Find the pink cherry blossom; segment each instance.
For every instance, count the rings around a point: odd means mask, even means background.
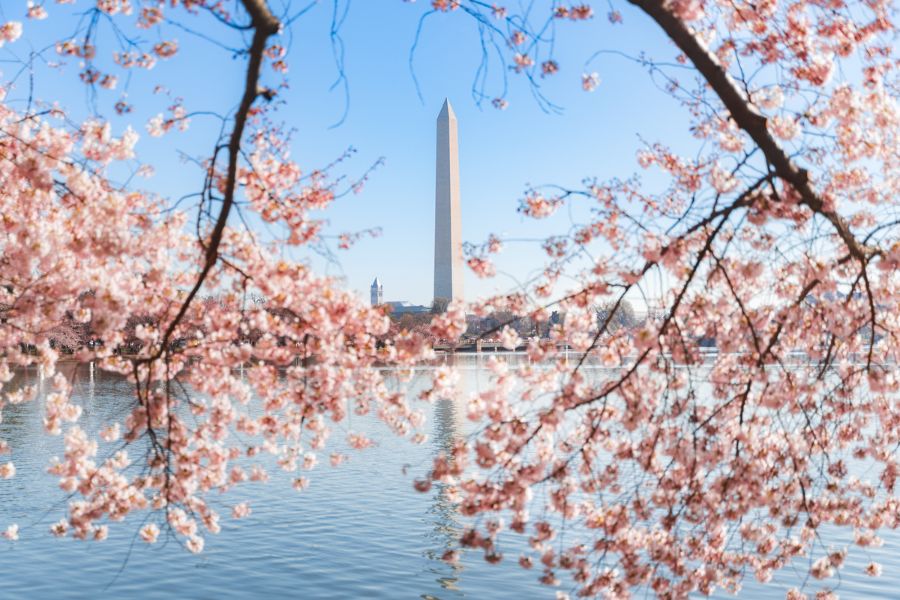
[[[142,540],[147,543],[151,544],[156,542],[158,538],[160,532],[159,528],[156,524],[152,523],[148,523],[139,529],[139,534]]]
[[[20,38],[23,30],[21,22],[15,21],[8,21],[0,26],[0,46],[7,42],[13,42]]]

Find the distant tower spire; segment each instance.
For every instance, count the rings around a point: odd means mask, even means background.
[[[373,282],[370,288],[370,298],[372,306],[378,306],[383,304],[383,286],[377,276]]]
[[[462,250],[459,172],[457,129],[457,120],[449,100],[445,100],[437,119],[436,154],[435,244],[434,265],[434,299],[463,299],[463,255]]]

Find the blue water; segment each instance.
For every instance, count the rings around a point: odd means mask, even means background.
[[[221,533],[207,536],[203,554],[191,555],[172,538],[149,546],[134,536],[145,515],[135,515],[121,523],[112,523],[107,541],[89,542],[53,538],[47,528],[66,513],[66,496],[45,471],[51,456],[62,454],[62,437],[48,437],[43,430],[40,401],[4,408],[0,435],[12,445],[17,477],[0,482],[0,529],[13,522],[20,524],[20,541],[0,540],[0,599],[87,598],[304,598],[555,598],[555,590],[537,583],[540,570],[524,571],[515,562],[521,548],[517,535],[505,542],[506,560],[496,565],[487,564],[479,551],[464,552],[460,563],[452,567],[439,559],[446,549],[454,547],[462,521],[437,487],[423,495],[412,490],[412,480],[427,471],[434,455],[470,428],[453,401],[436,402],[429,420],[431,435],[428,443],[417,447],[388,433],[381,424],[354,416],[350,425],[336,427],[329,444],[341,445],[343,427],[365,432],[379,442],[376,448],[349,452],[351,459],[335,469],[327,465],[327,455],[309,476],[312,485],[301,493],[289,486],[294,475],[271,467],[269,483],[253,483],[211,500],[223,516]],[[900,598],[900,546],[894,532],[884,532],[885,546],[869,552],[852,549],[841,578],[827,582],[845,598]],[[68,364],[64,370],[75,382],[75,399],[85,407],[81,425],[91,431],[115,418],[121,420],[130,410],[131,392],[127,382],[115,376]],[[765,587],[754,582],[749,573],[742,598],[783,598],[786,589],[803,581],[806,567],[798,563],[796,572],[787,570]],[[237,522],[230,518],[230,507],[243,500],[251,502],[252,515]],[[472,358],[463,372],[468,388],[486,377]],[[883,563],[885,575],[873,580],[861,572],[870,559]],[[34,371],[18,376],[40,382]],[[813,593],[823,585],[817,581],[806,590]]]

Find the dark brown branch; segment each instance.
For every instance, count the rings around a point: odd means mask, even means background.
[[[768,130],[766,117],[755,109],[716,57],[700,41],[691,29],[668,9],[663,0],[628,0],[634,5],[641,9],[655,21],[693,64],[720,99],[737,125],[749,135],[761,150],[777,175],[791,186],[801,196],[801,203],[830,222],[852,256],[865,267],[870,257],[878,252],[867,247],[858,241],[845,220],[834,209],[829,208],[810,183],[808,171],[797,166],[789,157]]]
[[[235,117],[235,123],[230,136],[228,146],[228,161],[225,191],[220,211],[213,229],[205,246],[205,260],[196,282],[181,305],[180,309],[165,331],[156,354],[146,360],[151,361],[159,357],[165,350],[175,330],[187,312],[192,301],[198,293],[219,257],[219,248],[231,209],[235,200],[237,166],[243,134],[252,104],[260,94],[259,81],[261,67],[267,39],[279,31],[280,23],[270,10],[265,0],[241,0],[250,17],[254,34],[248,53],[249,58],[243,95]]]

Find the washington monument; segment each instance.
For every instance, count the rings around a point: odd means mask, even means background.
[[[461,230],[457,120],[449,100],[445,100],[437,119],[436,152],[435,240],[434,265],[434,299],[464,299],[463,286],[463,262]]]

